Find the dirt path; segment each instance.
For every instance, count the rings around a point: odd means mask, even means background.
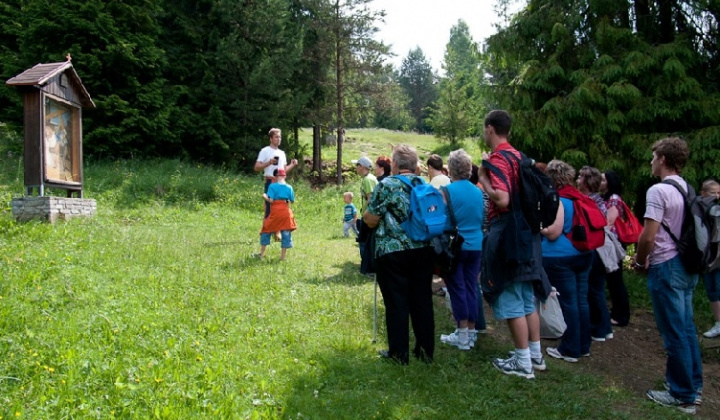
[[[628,390],[640,398],[644,398],[645,392],[649,389],[658,389],[664,379],[666,356],[662,346],[662,340],[657,330],[652,312],[645,310],[634,311],[629,327],[614,328],[614,339],[599,343],[594,342],[591,349],[591,356],[576,365],[578,370],[603,377],[607,386],[617,386]],[[720,418],[720,365],[717,355],[720,350],[720,338],[708,339],[700,336],[700,344],[704,355],[703,366],[704,387],[703,394],[703,402],[695,418],[708,419]],[[509,332],[504,324],[498,323],[487,333],[497,336],[497,339],[510,341]],[[641,407],[618,407],[620,411],[642,414]],[[543,340],[543,348],[557,345],[557,341]],[[486,319],[492,320],[492,313],[486,306]]]

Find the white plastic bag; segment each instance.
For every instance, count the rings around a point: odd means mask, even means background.
[[[550,339],[558,339],[563,335],[567,328],[558,298],[559,293],[557,291],[555,287],[552,287],[550,294],[545,302],[539,302],[540,332],[541,338]]]

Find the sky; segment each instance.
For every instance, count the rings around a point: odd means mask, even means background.
[[[467,23],[474,41],[480,43],[486,38],[496,32],[494,24],[501,22],[493,9],[496,0],[373,0],[369,5],[374,10],[386,10],[385,22],[377,25],[380,30],[375,37],[391,46],[391,51],[397,56],[390,58],[393,65],[398,69],[410,50],[419,46],[434,69],[441,73],[441,65],[445,51],[445,47],[449,40],[451,27],[457,24],[460,18]]]

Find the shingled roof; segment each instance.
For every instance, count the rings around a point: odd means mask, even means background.
[[[95,108],[95,105],[77,73],[75,71],[70,60],[69,61],[54,63],[38,64],[18,75],[6,81],[6,85],[17,86],[43,86],[52,78],[63,72],[67,71],[67,77],[78,87],[80,95],[82,99],[82,105],[86,107]]]

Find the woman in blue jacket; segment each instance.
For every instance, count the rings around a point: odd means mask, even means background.
[[[452,208],[457,225],[459,233],[464,239],[456,267],[449,275],[444,275],[452,307],[453,316],[457,323],[457,328],[453,333],[441,335],[441,342],[455,346],[462,350],[469,350],[475,343],[477,332],[475,328],[479,317],[477,288],[478,277],[480,270],[483,235],[482,228],[485,212],[483,201],[482,191],[469,181],[472,169],[472,162],[470,157],[463,149],[450,152],[448,166],[451,183],[441,189],[445,196],[445,200]],[[446,230],[452,228],[449,216]]]

